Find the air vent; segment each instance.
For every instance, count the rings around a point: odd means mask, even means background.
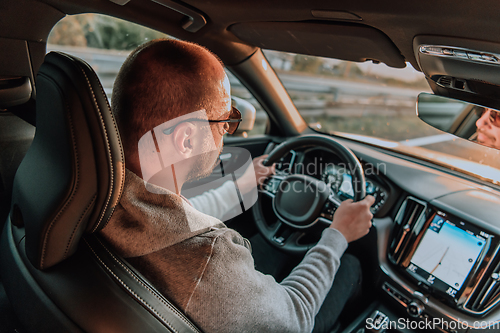
[[[472,92],[472,91],[469,87],[467,80],[448,76],[442,76],[437,79],[437,83],[441,86],[447,88],[448,88],[465,91]]]
[[[451,87],[452,85],[452,79],[451,77],[443,76],[439,78],[438,83],[442,85],[443,86],[447,87]]]
[[[411,248],[408,244],[412,244],[424,225],[426,220],[426,203],[412,197],[406,198],[398,212],[395,219],[396,225],[394,230],[392,242],[390,246],[389,257],[395,264],[402,264],[405,258],[410,254]]]
[[[499,260],[490,274],[486,275],[485,282],[479,284],[479,286],[472,294],[466,305],[464,307],[465,309],[477,314],[481,314],[486,312],[494,306],[500,301],[500,262]]]

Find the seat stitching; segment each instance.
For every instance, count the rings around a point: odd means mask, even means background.
[[[102,116],[102,113],[100,109],[92,86],[88,77],[83,68],[74,59],[63,53],[57,53],[71,60],[72,62],[77,64],[77,66],[83,74],[86,80],[88,86],[93,98],[102,127],[106,141],[108,149],[108,153],[110,164],[111,171],[110,176],[111,180],[110,191],[108,192],[112,193],[114,186],[114,171],[113,160],[111,152],[111,146],[110,144],[106,126]],[[112,194],[108,195],[106,203],[99,217],[98,221],[95,225],[91,232],[93,234],[102,223],[102,221],[107,208],[111,200],[111,195]],[[121,167],[121,179],[120,184],[117,185],[119,192],[123,188],[125,176],[125,168]],[[121,140],[118,135],[119,140],[118,140],[121,162],[123,163],[124,159],[123,150]],[[94,71],[90,71],[95,75],[93,76],[97,79],[97,83],[100,88],[102,94],[105,96],[105,93],[101,84]],[[111,117],[112,122],[115,130],[115,133],[119,133],[114,117]],[[105,226],[111,217],[114,207],[104,223]],[[109,102],[107,98],[104,98],[109,111],[110,107]]]
[[[94,105],[97,111],[101,125],[103,130],[106,143],[108,150],[107,150],[109,161],[109,165],[111,170],[110,175],[111,180],[109,193],[113,193],[114,183],[114,171],[113,160],[111,152],[111,147],[110,145],[106,127],[103,119],[101,111],[97,102],[96,96],[94,92],[93,88],[88,77],[80,63],[73,58],[63,53],[57,53],[67,58],[81,71],[84,76],[90,92],[94,101]],[[111,194],[108,194],[106,202],[97,222],[92,231],[94,233],[103,218],[103,217],[111,199]],[[102,86],[101,89],[102,92]],[[109,109],[109,103],[108,106]]]
[[[91,94],[93,98],[94,102],[94,106],[95,106],[100,120],[108,150],[107,150],[109,161],[109,165],[111,170],[110,175],[111,180],[110,181],[110,188],[106,200],[104,207],[100,214],[97,222],[92,231],[92,232],[96,232],[95,231],[102,220],[106,211],[108,206],[111,199],[111,193],[113,193],[114,183],[114,171],[113,160],[111,152],[111,147],[110,145],[106,127],[102,117],[101,111],[98,104],[93,88],[89,80],[87,75],[82,67],[78,63],[78,67],[83,74],[85,78]]]
[[[75,144],[75,140],[73,123],[71,115],[69,111],[69,106],[67,103],[66,98],[62,95],[63,100],[67,110],[67,118],[70,125],[69,127],[72,140],[75,164],[76,168],[75,173],[75,185],[69,198],[61,209],[56,216],[51,222],[48,227],[43,239],[42,248],[40,267],[43,268],[45,259],[47,242],[50,233],[53,225],[58,220],[69,204],[73,199],[79,185],[79,161],[77,152],[77,148]],[[53,81],[48,75],[41,74],[50,80]],[[57,88],[59,86],[56,84]]]
[[[124,164],[125,158],[123,155],[123,147],[118,128],[116,124],[115,117],[112,115],[111,120],[116,133],[118,133],[118,141],[120,156],[120,161]],[[123,190],[123,186],[125,182],[125,168],[122,166],[121,171],[122,175],[120,184],[117,185],[121,197],[121,191]],[[107,220],[103,223],[99,222],[92,230],[94,233],[101,224],[107,225],[114,211],[114,206],[109,215]],[[99,79],[94,71],[91,71],[95,78],[103,96],[106,96],[106,94]],[[111,110],[111,105],[110,107],[109,102],[107,96],[104,100],[105,100],[108,110]],[[107,130],[105,126],[103,127]]]
[[[168,325],[170,329],[177,333],[179,333],[178,332],[169,321],[168,321],[158,312],[143,299],[136,293],[111,270],[102,260],[97,254],[89,243],[88,243],[86,239],[85,241],[87,245],[101,264],[105,267],[108,272],[112,274],[115,279],[133,295],[139,300],[154,313],[159,317]]]
[[[121,140],[117,126],[114,116],[111,117],[111,118],[115,132],[116,133],[118,133],[118,140],[119,150],[121,162],[124,163],[124,159],[123,148]],[[121,191],[123,188],[125,177],[125,169],[123,166],[121,169],[121,181],[118,185],[117,188],[118,186],[120,193],[120,197],[121,195]],[[106,96],[102,85],[99,80],[96,73],[92,71],[93,75],[97,82],[103,96]],[[113,207],[110,215],[109,213],[108,219],[102,224],[106,225],[111,217],[114,210],[114,208]],[[111,110],[107,96],[105,100],[108,110]],[[95,232],[98,226],[95,226],[92,232]],[[101,223],[97,224],[100,225]]]
[[[87,206],[84,211],[81,215],[79,220],[75,226],[72,233],[70,237],[70,239],[66,247],[66,250],[63,258],[67,258],[67,254],[69,250],[70,246],[73,241],[74,237],[74,235],[80,224],[90,208],[95,201],[97,197],[97,194],[95,194]]]
[[[170,304],[163,299],[157,296],[155,292],[151,290],[148,286],[138,279],[137,278],[121,261],[117,259],[101,241],[100,239],[96,237],[97,240],[113,259],[124,269],[128,272],[130,276],[145,288],[156,298],[166,306],[172,311],[175,313],[179,312]],[[180,315],[179,313],[178,318],[185,322],[186,324],[194,330],[198,332],[200,331],[194,326],[181,314]]]

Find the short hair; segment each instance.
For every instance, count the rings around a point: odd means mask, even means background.
[[[124,62],[118,74],[114,84],[111,106],[120,132],[125,153],[126,159],[137,155],[137,146],[140,138],[155,127],[167,121],[191,112],[205,109],[208,115],[212,114],[214,103],[220,101],[224,93],[221,83],[223,76],[223,65],[219,58],[207,49],[194,43],[171,39],[158,39],[144,44],[132,52]]]

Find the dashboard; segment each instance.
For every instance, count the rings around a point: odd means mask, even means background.
[[[498,332],[500,320],[500,193],[498,189],[438,166],[398,154],[339,139],[344,144],[350,148],[360,160],[364,169],[367,194],[375,196],[376,202],[372,209],[374,216],[373,223],[376,236],[376,248],[379,271],[373,276],[373,284],[378,290],[385,309],[389,308],[400,317],[403,310],[414,321],[438,320],[441,324],[440,332],[466,333],[490,331]],[[277,174],[303,173],[325,182],[342,201],[353,197],[350,171],[337,156],[322,148],[310,148],[302,151],[292,151],[277,164]]]
[[[418,289],[432,296],[441,302],[468,315],[477,316],[484,315],[494,308],[499,302],[500,280],[500,269],[498,253],[500,247],[499,236],[489,228],[474,223],[410,196],[406,198],[398,212],[390,241],[388,256],[389,260],[400,274],[417,286]],[[419,308],[424,306],[415,300],[414,309],[409,309],[420,315]],[[409,298],[401,297],[408,306],[411,302]]]
[[[336,156],[327,150],[322,148],[312,148],[302,151],[292,151],[278,162],[276,166],[276,173],[281,176],[293,173],[305,174],[325,182],[333,191],[341,202],[348,199],[353,199],[354,194],[350,167],[344,163]],[[383,170],[379,170],[377,166],[367,163],[362,163],[363,168],[366,180],[365,184],[366,194],[371,195],[375,198],[375,202],[370,211],[376,216],[386,212],[390,206],[391,201],[391,193],[396,191],[388,182],[383,174]],[[389,204],[385,204],[389,201]]]
[[[485,185],[478,180],[454,173],[450,170],[397,154],[347,142],[347,146],[366,164],[384,166],[381,179],[394,188],[382,209],[387,213],[377,215],[373,222],[376,230],[378,265],[381,271],[376,287],[381,293],[380,299],[397,313],[404,311],[412,320],[425,322],[434,321],[440,323],[439,332],[471,333],[489,331],[498,333],[500,326],[500,193],[494,186]]]

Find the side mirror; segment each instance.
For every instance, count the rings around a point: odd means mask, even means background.
[[[417,107],[417,116],[426,123],[435,128],[479,144],[493,148],[500,149],[500,111],[486,107],[446,97],[426,93],[422,93],[418,96]]]
[[[254,126],[256,117],[256,110],[254,106],[249,102],[243,99],[236,97],[232,96],[232,105],[238,109],[241,113],[242,117],[242,121],[239,126],[237,131],[232,136],[241,136],[246,137],[248,136],[248,132],[252,130]]]

